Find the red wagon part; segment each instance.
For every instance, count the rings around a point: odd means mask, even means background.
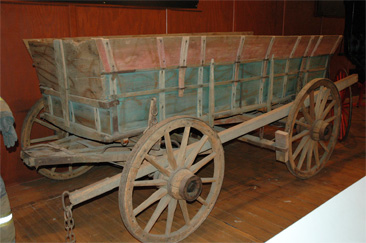
[[[348,135],[351,126],[352,114],[353,105],[352,94],[352,90],[351,86],[344,90],[340,91],[341,104],[341,118],[340,129],[338,139],[340,141],[342,141],[346,139]],[[344,69],[342,69],[337,72],[336,79],[336,81],[340,80],[348,76],[348,72]]]

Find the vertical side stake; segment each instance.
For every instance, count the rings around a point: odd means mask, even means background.
[[[209,116],[208,121],[209,119],[209,124],[212,128],[214,125],[214,119],[215,105],[215,101],[214,94],[215,96],[214,85],[215,87],[214,80],[214,59],[211,59],[210,70],[209,89]]]
[[[274,55],[272,55],[270,63],[270,68],[269,81],[269,85],[267,99],[267,112],[270,111],[271,111],[272,107],[273,92],[274,74]]]
[[[166,102],[166,93],[167,92],[163,91],[159,93],[159,121],[161,121],[165,120],[166,116],[166,108],[165,110]],[[161,69],[159,73],[159,89],[161,89],[161,90],[165,89],[165,69]]]
[[[183,97],[185,86],[185,76],[187,65],[187,57],[189,42],[189,36],[184,36],[182,37],[181,48],[179,66],[179,76],[178,80],[179,90],[179,97]]]

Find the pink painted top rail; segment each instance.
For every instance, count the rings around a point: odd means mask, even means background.
[[[193,66],[208,65],[212,58],[218,64],[241,62],[251,62],[249,61],[268,59],[273,55],[275,59],[280,59],[293,58],[307,56],[315,56],[333,54],[340,42],[343,36],[266,36],[244,35],[237,33],[219,34],[193,34],[171,35],[137,36],[100,37],[78,38],[66,38],[61,40],[64,46],[65,59],[70,61],[80,59],[78,70],[82,72],[91,65],[90,61],[101,67],[92,74],[98,75],[111,72],[124,71],[169,68],[187,66]],[[30,52],[34,60],[38,58],[34,48],[44,44],[52,48],[54,39],[33,39],[29,40],[25,40],[26,45]],[[89,54],[82,52],[90,52]]]

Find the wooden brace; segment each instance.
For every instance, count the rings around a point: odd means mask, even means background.
[[[286,132],[279,130],[278,129],[275,133],[275,138],[276,156],[276,160],[279,161],[284,162],[286,163],[289,159],[288,151],[289,145],[289,134]]]
[[[185,83],[185,76],[187,61],[187,57],[189,42],[189,37],[187,36],[183,36],[185,37],[182,37],[181,47],[179,67],[179,97],[182,97],[184,93]]]

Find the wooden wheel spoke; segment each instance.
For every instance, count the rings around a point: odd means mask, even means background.
[[[207,206],[208,206],[208,202],[207,204],[206,200],[204,200],[200,195],[197,199],[197,201],[199,201],[202,205]]]
[[[167,218],[165,234],[168,235],[170,234],[173,222],[174,216],[176,209],[177,205],[177,201],[176,199],[172,199],[169,204],[168,207],[168,214]]]
[[[35,122],[43,126],[55,131],[61,131],[60,129],[53,125],[40,119],[36,118],[34,118],[34,122]]]
[[[146,153],[145,158],[146,160],[157,169],[162,173],[167,176],[169,177],[171,173],[167,169],[162,166],[156,161],[154,157],[147,154]]]
[[[308,124],[314,123],[312,122],[315,121],[311,117],[306,108],[304,104],[301,104],[301,111],[305,118]]]
[[[212,183],[217,181],[217,179],[215,178],[201,178],[202,183]]]
[[[308,131],[311,127],[309,124],[302,122],[298,120],[296,120],[295,123],[299,125],[308,129]]]
[[[194,144],[194,148],[193,149],[190,153],[185,162],[185,166],[188,168],[190,168],[194,161],[201,149],[208,139],[208,136],[206,135],[204,135],[198,142]]]
[[[185,200],[179,200],[179,204],[184,218],[186,225],[189,225],[190,223],[190,219],[188,211],[187,204]]]
[[[310,134],[309,130],[305,130],[296,135],[292,137],[291,141],[293,142],[305,136]]]
[[[316,118],[318,115],[320,106],[325,90],[325,89],[322,85],[319,90],[316,98],[315,108]]]
[[[350,117],[349,116],[349,108],[346,108],[342,109],[342,116]]]
[[[136,216],[147,208],[152,204],[164,197],[166,194],[167,196],[167,191],[165,188],[161,188],[155,192],[148,198],[137,207],[133,210],[133,215]]]
[[[216,156],[216,152],[214,152],[208,155],[198,162],[189,168],[190,171],[194,173],[195,173],[199,170],[209,162]]]
[[[307,143],[310,138],[310,136],[306,136],[308,137],[303,137],[296,149],[294,153],[293,154],[293,159],[295,160],[300,152],[303,148],[306,143]]]
[[[301,155],[299,159],[299,161],[297,165],[297,169],[300,170],[301,170],[301,168],[302,166],[308,151],[310,143],[311,143],[311,141],[307,141],[303,150],[302,151]]]
[[[344,126],[345,128],[347,126],[347,122],[348,122],[347,118],[345,116],[341,116],[342,122],[342,123]]]
[[[159,217],[168,205],[172,198],[168,195],[167,195],[161,199],[158,204],[153,214],[147,224],[144,230],[144,231],[148,233],[152,228],[156,222]]]
[[[323,149],[327,152],[329,152],[329,150],[326,145],[326,143],[325,145],[323,141],[319,141],[319,143]]]
[[[167,185],[167,181],[163,179],[155,179],[153,180],[146,180],[138,181],[134,181],[134,186],[136,187],[153,186],[163,186]]]
[[[185,159],[187,146],[189,141],[190,129],[190,127],[185,127],[181,143],[181,146],[179,150],[178,159],[177,157],[178,165],[179,167],[183,166],[184,161]]]
[[[326,116],[327,116],[330,111],[334,106],[336,103],[336,102],[334,99],[325,109],[321,117],[319,118],[322,120],[324,120]]]
[[[171,140],[171,138],[169,132],[165,132],[164,136],[166,149],[167,153],[168,161],[170,166],[174,171],[177,167],[177,163],[175,159],[172,145]]]
[[[50,136],[44,137],[33,139],[30,140],[30,144],[45,142],[55,140],[59,138],[59,136],[57,135],[52,135]]]
[[[314,143],[315,142],[311,141],[308,149],[307,160],[307,171],[310,171],[311,169],[312,159],[312,155],[313,151]]]
[[[314,119],[315,119],[315,109],[314,105],[315,107],[314,100],[314,90],[312,90],[309,95],[310,101],[309,107],[310,113],[311,118]]]
[[[325,120],[324,121],[324,122],[329,123],[331,122],[337,118],[337,116],[333,116],[331,117],[330,117]]]
[[[330,90],[328,88],[325,92],[323,99],[321,102],[321,104],[320,104],[318,112],[316,114],[316,119],[319,119],[321,117],[327,102],[328,102],[328,98],[330,94]]]
[[[344,134],[345,120],[343,116],[341,116],[341,120],[340,133],[342,136]]]
[[[320,166],[319,153],[318,144],[319,143],[315,142],[314,147],[314,155],[317,168],[318,167]]]

